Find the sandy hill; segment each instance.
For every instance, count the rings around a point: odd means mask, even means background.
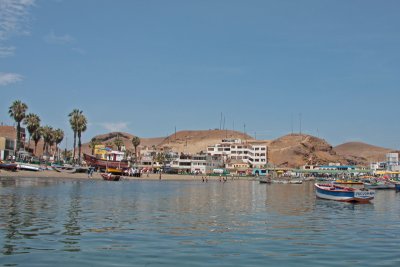
[[[298,167],[307,164],[326,164],[330,162],[336,162],[344,164],[347,164],[347,159],[336,154],[331,145],[324,140],[310,135],[290,134],[272,141],[269,145],[269,159],[271,163],[281,167]]]
[[[131,134],[123,132],[113,132],[109,133],[95,136],[91,139],[96,138],[102,144],[110,144],[114,146],[115,149],[114,141],[116,138],[120,138],[124,144],[124,146],[128,149],[133,149],[132,140],[135,136]],[[150,146],[157,146],[166,138],[140,138],[141,142],[138,148],[146,146],[152,147]],[[82,149],[83,153],[91,154],[90,142],[82,144]]]
[[[213,145],[221,142],[222,139],[230,138],[235,139],[249,140],[253,140],[253,138],[241,132],[229,130],[201,130],[197,131],[180,131],[167,137],[160,145],[162,147],[167,147],[173,150],[178,152],[189,153],[196,153],[207,150],[207,146]]]
[[[348,142],[334,147],[334,150],[337,154],[346,158],[350,161],[358,162],[365,165],[371,162],[384,161],[386,153],[393,151],[391,149],[375,146],[360,142]]]

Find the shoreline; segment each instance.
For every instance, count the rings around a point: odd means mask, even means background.
[[[98,172],[93,173],[93,177],[88,177],[88,173],[66,173],[58,172],[50,170],[38,171],[28,171],[20,170],[16,172],[8,171],[4,170],[0,170],[0,178],[37,178],[60,179],[71,179],[94,180],[101,180],[103,179]],[[207,177],[209,181],[219,181],[220,177],[218,176],[194,175],[186,175],[166,174],[162,174],[161,181],[198,181],[202,182],[202,177]],[[160,181],[159,174],[149,174],[149,176],[146,174],[141,177],[137,177],[121,176],[122,180],[152,181]],[[254,180],[254,177],[237,177],[227,176],[227,181],[238,180],[247,180],[249,181]]]

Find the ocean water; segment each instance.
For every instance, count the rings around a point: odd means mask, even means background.
[[[316,199],[312,182],[299,185],[280,184],[266,185],[251,181],[230,181],[223,183],[212,181],[205,183],[194,181],[181,182],[163,181],[123,181],[119,182],[37,179],[32,178],[20,179],[0,178],[0,266],[7,266],[378,266],[400,266],[400,194],[392,190],[378,191],[375,200],[370,204],[352,204]]]

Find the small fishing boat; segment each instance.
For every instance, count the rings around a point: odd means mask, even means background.
[[[123,174],[123,170],[122,169],[114,168],[107,168],[106,171],[106,173],[111,173],[117,175],[121,175]]]
[[[262,184],[271,184],[271,182],[272,182],[270,178],[261,178],[260,180],[259,178],[259,183]]]
[[[337,184],[341,184],[356,185],[362,185],[363,183],[362,181],[350,180],[335,180],[334,183]]]
[[[18,165],[14,163],[10,163],[0,162],[0,169],[11,171],[17,171]]]
[[[396,191],[400,191],[400,183],[395,183],[395,189]]]
[[[112,181],[119,181],[121,177],[120,175],[116,175],[109,173],[102,173],[101,175],[103,179],[103,180]]]
[[[27,164],[18,164],[18,168],[19,170],[32,171],[38,171],[41,169],[39,168],[41,167]]]
[[[63,173],[74,173],[76,172],[76,168],[72,166],[60,166],[54,165],[52,166],[55,171]]]
[[[316,196],[323,199],[334,200],[338,201],[366,203],[373,199],[375,195],[375,191],[369,190],[364,188],[362,189],[358,189],[335,185],[337,184],[321,184],[315,183],[316,192]]]
[[[364,184],[364,188],[373,189],[395,189],[395,184],[387,181],[377,181],[373,182],[365,182]]]

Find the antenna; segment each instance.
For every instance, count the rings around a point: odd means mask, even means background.
[[[302,113],[299,113],[299,125],[300,135],[302,135]]]
[[[291,134],[293,135],[294,128],[293,130],[294,127],[293,126],[293,113],[291,113]]]

